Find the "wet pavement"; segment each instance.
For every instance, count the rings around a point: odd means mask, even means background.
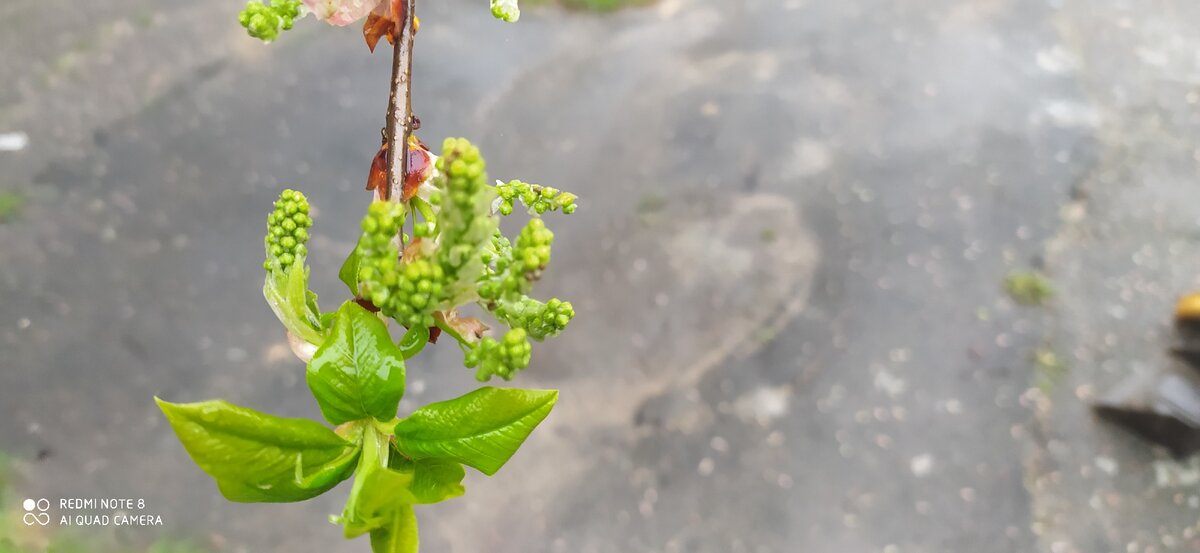
[[[529,9],[516,27],[495,22],[480,3],[447,0],[422,6],[413,101],[429,143],[457,134],[479,142],[495,178],[522,178],[577,192],[584,206],[572,217],[552,217],[556,258],[538,294],[573,300],[579,316],[564,336],[535,348],[533,366],[514,384],[563,390],[555,413],[497,477],[469,476],[467,497],[418,511],[425,551],[680,552],[961,552],[1200,550],[1185,528],[1197,520],[1200,472],[1093,422],[1080,399],[1121,375],[1162,362],[1172,296],[1197,284],[1194,107],[1200,75],[1188,30],[1200,13],[1181,2],[1156,2],[1153,14],[1107,2],[997,0],[892,2],[664,0],[651,7],[604,15]],[[261,221],[279,188],[298,186],[315,205],[314,286],[329,307],[344,293],[334,277],[367,198],[361,190],[386,103],[389,56],[367,54],[357,31],[304,22],[268,48],[244,37],[234,18],[241,2],[54,1],[0,6],[0,74],[18,76],[0,89],[0,132],[28,132],[27,149],[0,153],[0,191],[17,190],[30,199],[17,219],[0,227],[0,449],[18,458],[21,493],[49,497],[141,497],[163,516],[165,528],[116,531],[115,541],[137,545],[167,534],[194,537],[221,551],[364,551],[366,542],[343,542],[324,516],[339,510],[345,491],[299,505],[228,505],[188,459],[150,400],[155,394],[180,402],[216,397],[283,415],[320,417],[271,313],[261,299]],[[411,364],[405,409],[463,393],[474,383],[455,348],[443,344]],[[1002,290],[1005,275],[1034,268],[1048,272],[1058,294],[1048,307],[1019,307]],[[1038,387],[1033,351],[1056,351],[1070,371],[1052,386]]]
[[[1064,381],[1044,395],[1033,396],[1041,431],[1030,468],[1036,525],[1053,551],[1200,551],[1200,469],[1196,458],[1176,460],[1125,433],[1094,422],[1083,404],[1132,375],[1154,374],[1175,363],[1165,350],[1178,339],[1169,321],[1176,297],[1200,287],[1196,226],[1200,218],[1200,204],[1195,201],[1199,129],[1195,115],[1200,96],[1200,69],[1195,60],[1198,43],[1185,29],[1200,13],[1194,4],[1164,2],[1147,11],[1132,11],[1117,4],[1101,6],[1067,1],[1060,22],[1068,54],[1062,59],[1086,92],[1086,109],[1095,126],[1097,164],[1076,185],[1070,201],[1062,207],[1063,228],[1046,249],[1055,280],[1074,285],[1061,287],[1055,322],[1048,337],[1070,368]]]

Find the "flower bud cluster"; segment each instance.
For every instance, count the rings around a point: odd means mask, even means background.
[[[301,16],[301,2],[297,0],[273,0],[271,4],[267,5],[261,2],[251,0],[239,15],[239,22],[247,31],[250,36],[267,42],[277,39],[281,30],[289,30],[293,27],[295,19]]]
[[[501,20],[512,23],[518,21],[520,17],[520,12],[518,0],[491,0],[491,11],[494,17]]]
[[[546,338],[555,336],[564,330],[576,314],[571,303],[554,298],[545,303],[535,300],[524,295],[514,300],[505,299],[500,301],[494,313],[496,317],[511,327],[524,329],[532,339],[540,341]]]
[[[274,205],[274,209],[267,219],[267,232],[265,240],[266,256],[264,267],[267,271],[285,270],[299,259],[306,257],[309,231],[313,221],[309,215],[310,207],[304,194],[295,190],[287,189],[282,192]]]
[[[445,274],[449,285],[442,303],[447,307],[452,307],[473,296],[478,280],[485,276],[485,251],[497,230],[498,220],[490,213],[490,205],[494,198],[494,190],[486,184],[486,165],[477,148],[465,139],[450,138],[444,141],[442,155],[437,161],[438,176],[434,183],[441,193],[433,200],[439,207],[436,224],[438,242],[435,257],[437,263]]]
[[[538,279],[549,262],[554,235],[538,217],[529,221],[518,236],[515,245],[511,245],[502,235],[494,239],[492,251],[483,257],[491,262],[491,268],[478,285],[478,294],[481,299],[494,303],[502,298],[528,293],[532,287],[532,282]]]
[[[440,266],[423,257],[401,263],[396,237],[404,220],[404,208],[402,204],[378,200],[371,205],[361,224],[362,233],[358,243],[358,282],[361,294],[389,317],[410,328],[418,326],[434,326],[432,314],[445,286],[445,275]]]
[[[544,221],[538,217],[530,220],[520,233],[513,248],[513,259],[517,269],[526,275],[539,273],[549,264],[554,234],[545,225]]]
[[[497,183],[496,188],[499,198],[496,210],[502,215],[510,215],[513,211],[514,203],[518,201],[525,205],[531,213],[540,214],[561,209],[564,214],[573,214],[579,206],[575,203],[577,198],[574,194],[562,191],[555,188],[526,183],[518,180],[514,180],[507,183]]]
[[[490,337],[485,337],[466,354],[464,364],[469,368],[476,368],[476,379],[483,382],[495,375],[505,380],[511,380],[519,370],[526,368],[530,362],[532,349],[526,330],[519,328],[512,328],[500,341]]]

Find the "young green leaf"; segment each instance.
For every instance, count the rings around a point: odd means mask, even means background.
[[[409,329],[402,337],[399,346],[405,359],[412,358],[422,351],[425,346],[429,341],[430,335],[430,330],[428,326],[420,325]]]
[[[473,467],[490,476],[499,470],[515,452],[533,430],[549,413],[557,399],[558,392],[553,390],[527,390],[484,387],[456,399],[427,405],[396,424],[394,431],[397,448],[411,459],[438,458],[448,459]]]
[[[281,418],[219,401],[184,404],[174,404],[155,399],[189,454],[199,467],[215,479],[222,494],[229,500],[239,502],[290,502],[308,499],[320,495],[351,475],[359,452],[358,445],[345,440],[323,425],[310,420]]]
[[[344,534],[347,540],[392,524],[394,510],[413,504],[408,491],[415,477],[414,472],[401,472],[392,470],[387,466],[391,450],[388,437],[369,430],[364,439],[364,445],[352,488],[340,520],[344,527]]]
[[[368,429],[364,438],[364,445],[346,507],[336,521],[341,524],[348,540],[366,533],[376,535],[378,530],[389,531],[394,523],[396,510],[410,509],[414,504],[429,504],[456,497],[463,494],[462,480],[465,473],[460,464],[444,459],[420,459],[416,461],[405,458],[390,445],[390,436]]]
[[[404,358],[400,349],[393,343],[385,325],[380,319],[353,301],[348,301],[337,311],[330,336],[316,352],[308,367],[306,379],[326,419],[334,424],[370,417],[385,421],[396,417],[398,403],[404,394],[405,378]]]
[[[396,508],[392,513],[391,519],[387,525],[371,531],[370,536],[370,541],[373,553],[418,553],[418,532],[417,521],[413,507],[409,505],[403,505]]]
[[[394,451],[389,462],[389,469],[403,473],[410,473],[414,476],[409,488],[411,502],[417,504],[432,504],[463,495],[465,489],[461,483],[466,474],[461,464],[451,460],[434,458],[411,460]]]
[[[335,519],[344,526],[344,534],[349,539],[370,532],[374,543],[380,531],[394,539],[401,536],[389,534],[394,523],[397,511],[403,511],[415,504],[431,504],[462,495],[464,490],[460,482],[466,474],[461,465],[452,461],[441,459],[408,460],[390,446],[390,437],[368,429],[364,439],[364,446],[353,485],[342,516]]]
[[[346,284],[352,294],[356,296],[360,294],[358,279],[360,260],[357,247],[350,252],[350,253],[339,270],[338,274],[339,280]]]
[[[321,330],[320,311],[317,307],[317,295],[308,289],[308,268],[303,265],[303,257],[297,259],[302,262],[297,264],[288,269],[285,293],[286,300],[291,307],[304,317],[308,324],[317,330]]]
[[[316,303],[316,295],[307,289],[308,271],[302,256],[297,261],[285,269],[267,273],[263,288],[264,297],[279,320],[290,332],[310,343],[319,344],[324,340],[325,333],[321,321],[321,314]]]

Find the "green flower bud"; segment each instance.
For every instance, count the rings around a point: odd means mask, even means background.
[[[507,240],[502,237],[492,241],[495,252],[493,267],[478,284],[478,293],[479,297],[492,303],[508,296],[526,294],[549,262],[554,235],[545,225],[543,220],[536,218],[530,220],[518,236],[516,244],[510,247]]]
[[[316,296],[308,287],[308,268],[303,265],[308,253],[307,245],[313,220],[306,214],[311,210],[305,194],[289,189],[281,192],[274,204],[274,209],[267,217],[267,230],[264,242],[266,257],[263,266],[267,272],[263,290],[264,296],[279,320],[294,335],[312,344],[321,344],[327,329],[324,325]]]
[[[446,285],[439,306],[450,308],[475,298],[477,282],[487,273],[483,252],[489,246],[498,226],[498,220],[491,212],[491,205],[495,198],[495,190],[487,185],[486,164],[477,147],[464,139],[449,138],[444,141],[442,156],[435,162],[440,174],[433,185],[441,191],[441,199],[436,224],[438,243],[434,258],[446,276]]]
[[[469,368],[476,368],[476,379],[482,382],[489,380],[493,375],[498,376],[505,380],[511,380],[517,372],[527,367],[531,359],[532,347],[528,339],[527,333],[523,329],[515,328],[506,333],[500,342],[490,337],[485,337],[466,354],[464,364]]]
[[[282,192],[274,204],[274,210],[267,216],[267,231],[265,239],[266,260],[263,267],[269,271],[284,271],[299,258],[304,258],[307,253],[307,243],[312,220],[306,214],[309,209],[308,201],[303,194],[295,190],[287,189]]]
[[[568,214],[576,211],[572,207],[577,199],[576,195],[551,187],[543,187],[539,185],[531,184],[516,180],[496,185],[497,193],[502,200],[497,211],[504,215],[511,214],[514,200],[519,200],[529,209],[530,213],[542,214],[548,212],[560,210]]]
[[[542,270],[549,264],[551,247],[554,237],[553,233],[546,227],[542,219],[534,218],[529,221],[520,234],[514,247],[514,258],[522,261],[525,273],[531,273]]]
[[[294,20],[300,16],[300,0],[274,0],[270,6],[260,2],[250,1],[238,17],[239,22],[247,31],[250,36],[268,42],[275,40],[279,34],[280,30],[290,30],[294,24]]]
[[[434,236],[436,232],[436,223],[432,222],[427,222],[425,223],[420,223],[415,225],[414,230],[414,236],[422,238],[430,238]]]
[[[525,330],[532,339],[540,341],[548,337],[555,336],[564,330],[568,324],[575,316],[575,312],[571,303],[556,299],[552,299],[545,303],[540,302],[525,295],[514,299],[507,298],[500,300],[494,313],[497,318],[511,327]]]
[[[404,220],[404,206],[398,203],[379,201],[371,205],[361,225],[362,231],[357,248],[359,262],[358,281],[360,292],[386,315],[409,328],[434,325],[433,312],[436,308],[446,286],[446,274],[442,267],[429,259],[418,258],[406,263],[401,262],[399,248],[395,239]]]

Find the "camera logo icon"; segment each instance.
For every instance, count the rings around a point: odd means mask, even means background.
[[[23,503],[23,507],[26,512],[23,517],[24,523],[28,526],[36,525],[46,526],[50,521],[50,516],[46,511],[49,509],[50,503],[47,499],[42,498],[37,500],[31,499],[25,499]]]

